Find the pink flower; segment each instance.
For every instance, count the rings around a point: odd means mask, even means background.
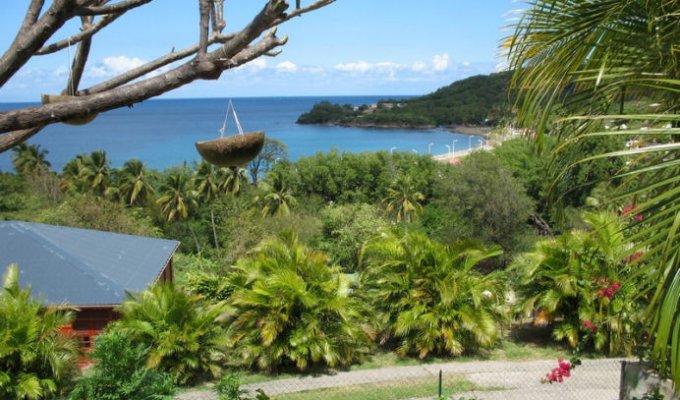
[[[642,256],[644,254],[640,251],[639,251],[635,253],[627,257],[626,256],[625,262],[629,264],[633,263],[634,262]]]
[[[548,373],[542,381],[545,383],[550,383],[557,382],[561,383],[565,380],[563,379],[571,376],[571,369],[573,368],[571,363],[560,358],[558,360],[558,367],[553,369]]]
[[[590,321],[591,320],[585,320],[582,322],[582,326],[589,330],[593,333],[597,332],[597,326]]]

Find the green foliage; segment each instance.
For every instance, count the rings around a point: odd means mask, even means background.
[[[267,176],[263,189],[265,193],[261,198],[257,198],[256,202],[262,202],[262,216],[271,216],[275,215],[288,216],[291,214],[291,208],[297,204],[297,201],[282,175],[276,171],[272,171]]]
[[[680,116],[677,112],[680,81],[680,61],[676,50],[680,29],[677,19],[678,1],[641,1],[571,2],[541,0],[535,2],[517,25],[514,34],[508,38],[510,66],[514,69],[513,86],[519,89],[519,121],[536,130],[539,141],[547,130],[559,133],[562,147],[569,147],[585,140],[615,137],[626,140],[630,147],[602,153],[584,155],[578,159],[581,164],[602,160],[622,160],[624,167],[614,178],[622,181],[612,196],[616,199],[633,199],[645,221],[636,221],[628,227],[632,245],[645,253],[644,258],[650,265],[649,283],[655,286],[649,317],[653,342],[652,360],[662,366],[669,366],[676,386],[680,380],[680,262],[680,238],[677,225],[680,208],[678,159],[680,155],[675,139],[680,132]],[[625,107],[630,101],[643,101],[647,103],[642,112]],[[555,125],[548,117],[559,107],[564,118]]]
[[[445,246],[430,240],[422,234],[411,232],[402,237],[386,235],[375,239],[366,244],[362,257],[361,287],[363,299],[372,305],[376,314],[373,321],[381,343],[393,343],[399,355],[418,355],[421,359],[433,355],[459,355],[465,352],[472,352],[481,347],[490,349],[500,337],[499,323],[504,319],[502,306],[505,300],[503,285],[495,273],[484,275],[474,269],[481,262],[502,253],[498,250],[490,250],[469,244]]]
[[[73,376],[79,348],[75,339],[61,334],[60,328],[71,323],[74,315],[69,311],[62,310],[52,307],[46,307],[32,298],[30,289],[21,289],[18,282],[19,268],[14,264],[8,267],[3,277],[3,286],[0,292],[0,398],[11,400],[31,400],[47,398],[60,394]]]
[[[171,375],[175,383],[182,385],[205,378],[208,374],[213,377],[219,376],[225,359],[226,339],[224,328],[221,323],[220,316],[226,309],[223,303],[208,304],[195,295],[189,295],[169,284],[158,284],[142,293],[130,296],[118,309],[121,314],[121,319],[115,323],[114,328],[127,334],[133,344],[142,344],[148,347],[147,367],[167,372]]]
[[[325,101],[314,105],[311,111],[300,116],[297,123],[344,124],[355,126],[384,126],[419,127],[461,125],[465,124],[478,125],[494,124],[509,114],[507,92],[511,73],[499,73],[488,75],[479,75],[457,81],[430,94],[405,100],[393,101],[381,100],[374,111],[365,106],[356,110],[349,105],[336,105]]]
[[[323,209],[320,215],[322,226],[321,236],[314,241],[315,246],[329,255],[333,264],[341,265],[345,272],[356,272],[359,261],[359,253],[363,243],[375,235],[382,229],[388,227],[388,223],[378,208],[367,204],[331,205]]]
[[[267,137],[264,144],[262,151],[258,154],[256,158],[249,163],[247,168],[251,179],[254,185],[257,185],[260,175],[265,174],[270,171],[273,165],[278,161],[283,161],[288,159],[287,145],[281,141]]]
[[[148,400],[172,400],[176,391],[172,378],[169,374],[146,368],[148,349],[142,344],[132,345],[128,336],[120,332],[113,331],[98,336],[92,356],[95,363],[88,375],[79,381],[70,395],[69,400],[127,400],[131,399]]]
[[[322,101],[322,102],[315,104],[309,112],[303,114],[298,118],[297,123],[302,124],[315,124],[338,123],[348,122],[359,114],[359,112],[354,110],[350,104],[342,105],[333,104],[328,101]]]
[[[68,196],[57,207],[38,211],[33,218],[36,222],[100,230],[104,231],[155,237],[160,236],[159,229],[153,226],[151,219],[143,214],[141,210],[127,209],[119,203],[112,202],[102,198],[85,195]]]
[[[391,154],[387,152],[369,153],[339,153],[336,149],[326,153],[318,153],[313,156],[301,158],[293,164],[279,162],[274,168],[298,196],[309,195],[320,196],[325,202],[342,203],[377,203],[386,197],[389,187],[398,175],[409,176],[413,183],[415,189],[429,198],[433,178],[444,166],[428,156],[409,153],[398,153]]]
[[[383,201],[387,214],[394,215],[398,223],[403,221],[405,227],[410,222],[422,211],[422,203],[425,199],[425,195],[416,190],[412,180],[409,176],[399,175],[392,183],[388,189],[387,195]]]
[[[159,197],[156,201],[160,208],[160,213],[166,221],[174,221],[187,219],[191,210],[196,203],[196,193],[192,188],[190,184],[191,182],[189,174],[185,169],[176,169],[168,172],[158,190]]]
[[[368,336],[363,329],[365,318],[360,312],[360,305],[351,295],[348,278],[341,274],[339,268],[330,266],[326,255],[302,246],[293,232],[287,232],[276,239],[266,240],[256,249],[252,257],[239,261],[234,268],[234,281],[241,282],[230,297],[229,335],[235,362],[267,370],[273,370],[279,367],[294,366],[301,371],[311,367],[325,367],[346,366],[354,362],[361,361],[370,348]]]
[[[511,175],[494,155],[486,152],[474,152],[468,156],[456,167],[444,172],[436,181],[436,187],[432,202],[443,213],[457,215],[453,220],[468,225],[471,237],[445,237],[445,242],[470,239],[501,246],[508,256],[524,247],[530,233],[527,223],[529,217],[533,212],[533,202],[525,193],[525,189]],[[451,223],[447,217],[440,222]],[[464,232],[466,230],[458,229],[451,232]],[[429,229],[437,230],[437,226]]]
[[[0,173],[0,212],[8,212],[17,211],[25,207],[24,200],[25,195],[23,194],[25,182],[20,176],[8,173]]]
[[[150,200],[154,193],[154,189],[149,181],[148,171],[143,163],[139,160],[134,159],[125,162],[120,170],[114,170],[112,173],[112,182],[110,186],[107,190],[107,194],[129,206],[145,206]]]
[[[25,143],[22,143],[12,148],[12,160],[14,167],[18,174],[26,176],[47,172],[51,164],[46,160],[47,150],[41,150],[39,145],[29,145]]]
[[[219,400],[246,400],[254,397],[249,396],[248,391],[240,389],[240,376],[236,373],[229,373],[221,378],[214,388]],[[266,395],[262,389],[258,389],[254,398],[256,400],[270,400],[270,398]]]
[[[584,219],[591,230],[585,231],[575,230],[564,234],[557,238],[538,242],[534,251],[520,256],[512,263],[511,270],[515,276],[518,297],[517,312],[526,318],[540,311],[550,321],[558,321],[552,333],[556,340],[565,340],[573,347],[584,344],[583,336],[596,349],[611,355],[630,355],[639,341],[645,297],[639,295],[644,289],[643,281],[646,265],[634,261],[628,253],[630,245],[622,233],[622,222],[612,213],[584,213]]]

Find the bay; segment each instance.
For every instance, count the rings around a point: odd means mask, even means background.
[[[60,171],[64,164],[79,154],[100,150],[105,150],[113,167],[120,167],[125,161],[135,158],[140,159],[150,168],[161,169],[201,160],[194,147],[195,142],[218,137],[225,117],[227,99],[211,98],[207,99],[165,99],[151,100],[126,108],[117,109],[99,115],[92,123],[82,126],[59,124],[50,125],[28,142],[50,151],[47,157],[55,171]],[[267,136],[287,143],[290,160],[336,149],[341,152],[403,151],[439,154],[446,154],[454,139],[456,152],[479,145],[481,139],[441,129],[420,130],[351,128],[334,126],[300,125],[294,123],[300,114],[309,110],[317,102],[327,100],[336,103],[357,105],[374,103],[383,98],[401,98],[398,96],[317,96],[313,97],[282,97],[232,98],[244,131],[264,130]],[[0,171],[12,171],[11,151],[0,154]],[[0,103],[0,110],[14,109],[28,104]],[[236,134],[233,118],[229,116],[226,134]]]

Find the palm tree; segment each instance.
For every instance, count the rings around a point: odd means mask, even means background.
[[[622,231],[622,220],[612,212],[584,213],[583,218],[590,230],[576,230],[566,233],[555,239],[544,240],[537,243],[533,252],[524,254],[516,258],[509,270],[515,275],[518,299],[516,312],[523,318],[538,314],[548,322],[558,321],[553,330],[553,336],[558,340],[565,340],[573,347],[591,344],[598,350],[605,350],[612,355],[630,355],[637,342],[635,335],[639,332],[644,299],[639,299],[639,290],[644,287],[640,275],[640,264],[631,257],[622,256],[630,246]]]
[[[374,321],[381,343],[394,344],[399,355],[417,354],[421,359],[431,355],[459,355],[482,347],[490,348],[500,336],[499,324],[504,320],[503,305],[505,300],[504,289],[495,273],[483,275],[474,268],[484,260],[500,255],[502,251],[470,245],[445,246],[431,240],[421,233],[408,233],[401,237],[391,234],[385,234],[370,241],[364,247],[361,258],[363,269],[360,276],[361,286],[365,301],[373,306],[377,313]]]
[[[0,292],[0,372],[0,397],[4,399],[27,400],[50,398],[59,394],[64,384],[68,382],[74,373],[78,354],[78,344],[74,337],[63,335],[59,330],[73,321],[73,313],[52,307],[43,307],[42,303],[33,299],[29,289],[21,289],[18,284],[19,270],[17,265],[10,265],[4,275],[3,286]]]
[[[168,174],[159,189],[159,197],[156,202],[161,208],[161,215],[168,221],[175,221],[187,219],[190,211],[196,202],[196,195],[189,185],[190,181],[187,175],[184,171],[173,171]]]
[[[637,212],[647,219],[631,223],[631,241],[636,245],[629,252],[644,250],[644,258],[654,273],[649,275],[649,283],[655,286],[649,317],[650,338],[654,341],[652,357],[661,367],[670,366],[672,379],[680,384],[680,257],[680,238],[677,233],[677,221],[680,216],[680,171],[679,167],[680,147],[674,139],[680,132],[680,120],[678,94],[680,87],[680,54],[677,50],[680,34],[677,12],[680,5],[677,0],[639,0],[588,2],[569,2],[554,0],[538,0],[532,4],[507,41],[511,69],[515,69],[514,84],[518,94],[519,122],[536,129],[539,141],[548,126],[561,136],[563,148],[588,138],[617,136],[625,138],[631,146],[615,152],[591,155],[574,163],[612,157],[623,157],[628,164],[615,178],[623,181],[611,197],[620,204],[636,204]],[[628,113],[625,104],[636,99],[643,110]],[[558,106],[565,118],[550,126],[551,117]]]
[[[47,171],[51,165],[49,161],[46,160],[47,150],[41,150],[39,145],[29,145],[25,143],[22,143],[12,148],[12,159],[15,170],[21,175],[35,175]]]
[[[297,201],[289,188],[288,188],[282,175],[275,171],[273,171],[268,174],[264,187],[266,194],[261,198],[264,205],[262,211],[262,216],[279,215],[290,215],[290,208],[298,203]],[[256,202],[260,200],[260,197],[256,198]]]
[[[230,193],[236,196],[240,195],[243,185],[243,184],[248,182],[245,168],[231,167],[227,169],[222,169],[221,172],[223,171],[225,176],[221,184],[220,185],[220,189],[226,193]]]
[[[294,232],[284,232],[275,239],[266,240],[257,247],[250,258],[239,261],[234,268],[234,276],[229,279],[234,288],[229,303],[232,309],[229,315],[230,324],[229,329],[230,345],[234,347],[235,357],[246,365],[268,370],[292,364],[300,370],[304,370],[310,366],[346,366],[356,361],[360,361],[369,350],[369,339],[363,328],[365,319],[360,313],[360,307],[349,288],[349,280],[338,267],[329,265],[329,258],[323,253],[311,250],[301,245]]]
[[[123,201],[126,205],[131,206],[137,205],[142,206],[146,204],[154,192],[154,190],[148,180],[147,171],[143,163],[139,160],[134,159],[126,162],[120,170],[115,172],[115,184],[108,190],[117,198]]]
[[[104,195],[109,184],[110,177],[109,162],[108,162],[105,151],[95,151],[86,156],[79,159],[82,164],[78,178],[84,185],[86,187],[97,195]]]
[[[414,217],[422,211],[422,207],[421,203],[425,200],[425,196],[421,192],[417,191],[411,178],[407,175],[399,175],[388,189],[387,197],[383,200],[388,214],[395,214],[397,222],[403,222],[406,230],[406,225],[413,221]]]
[[[202,203],[209,203],[219,195],[220,191],[220,184],[219,169],[213,165],[204,161],[202,161],[197,167],[193,177],[193,186],[198,200]]]
[[[129,335],[134,345],[142,344],[149,348],[146,366],[170,373],[177,384],[185,384],[193,382],[207,374],[218,377],[225,362],[226,336],[220,317],[226,310],[224,302],[204,303],[199,296],[189,295],[170,284],[159,284],[137,295],[131,295],[118,309],[122,318],[114,324],[114,329]]]
[[[63,192],[76,191],[81,192],[85,190],[84,185],[80,178],[84,175],[84,159],[88,156],[84,154],[80,154],[65,164],[62,170],[60,188]]]

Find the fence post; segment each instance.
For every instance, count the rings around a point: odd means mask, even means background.
[[[624,400],[625,396],[625,374],[627,361],[623,360],[622,362],[621,360],[621,373],[620,377],[619,394],[619,400]]]
[[[440,368],[439,372],[438,387],[438,398],[441,398],[442,396],[442,371]]]

